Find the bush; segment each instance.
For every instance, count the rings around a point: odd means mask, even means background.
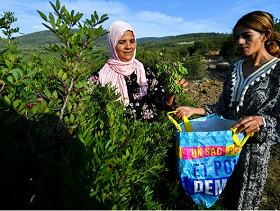
[[[236,58],[241,56],[240,51],[239,51],[234,39],[233,36],[229,36],[227,40],[223,42],[220,52],[220,55],[226,58]]]
[[[104,34],[101,27],[96,29],[96,25],[100,24],[107,19],[107,15],[98,16],[96,12],[82,24],[78,22],[83,15],[72,11],[70,15],[65,7],[60,7],[60,2],[56,0],[56,4],[51,3],[57,18],[50,12],[49,19],[39,11],[40,16],[50,25],[43,24],[57,36],[64,45],[50,45],[48,50],[61,56],[60,60],[43,61],[39,54],[33,54],[30,61],[21,61],[15,44],[11,44],[6,50],[0,54],[0,117],[5,120],[0,122],[1,134],[0,132],[1,174],[1,196],[2,208],[11,209],[161,209],[175,209],[179,203],[182,208],[188,208],[192,202],[181,192],[174,167],[174,127],[166,118],[165,113],[158,112],[159,122],[149,124],[131,119],[123,119],[123,104],[117,101],[118,97],[113,90],[95,85],[91,86],[86,82],[91,70],[87,64],[98,59],[97,54],[92,51],[93,41]],[[80,26],[80,32],[71,33],[71,27]],[[180,195],[183,201],[176,202]]]
[[[187,79],[190,80],[194,80],[203,79],[206,75],[206,70],[203,66],[202,56],[198,53],[196,52],[195,54],[191,56],[187,56],[183,62],[184,65],[188,71],[188,73],[186,76]]]

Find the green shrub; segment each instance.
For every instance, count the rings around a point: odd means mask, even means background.
[[[0,195],[2,208],[11,209],[161,209],[174,209],[179,204],[189,207],[191,202],[181,190],[174,169],[174,126],[167,119],[165,113],[158,112],[158,122],[151,124],[123,118],[124,111],[122,104],[113,90],[95,85],[91,86],[86,82],[92,70],[87,65],[99,58],[92,49],[94,40],[103,35],[102,28],[94,28],[107,19],[106,15],[99,17],[96,12],[82,24],[78,21],[83,17],[80,13],[68,12],[64,6],[60,7],[60,2],[56,0],[56,4],[51,3],[57,18],[50,13],[48,18],[42,13],[38,11],[40,15],[49,25],[43,24],[59,38],[64,45],[50,45],[48,50],[59,55],[61,59],[46,61],[42,60],[40,54],[32,54],[30,61],[22,61],[16,44],[11,44],[9,48],[0,54],[0,117],[4,120],[0,124],[1,131],[0,135],[1,179],[0,185],[2,190]],[[82,30],[71,34],[71,28],[77,25]],[[182,196],[182,201],[176,202],[179,197]]]
[[[206,70],[207,69],[203,68],[203,64],[202,57],[197,51],[194,55],[190,56],[186,56],[185,60],[183,62],[184,66],[187,68],[188,72],[187,76],[186,74],[186,79],[191,80],[196,80],[203,79],[206,75]]]
[[[241,54],[240,53],[236,44],[233,36],[229,36],[227,40],[223,42],[220,52],[220,55],[226,58],[235,58],[240,57]]]

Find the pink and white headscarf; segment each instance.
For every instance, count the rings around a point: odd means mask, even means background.
[[[147,91],[147,81],[143,64],[136,59],[135,60],[136,51],[136,47],[135,49],[133,58],[128,62],[124,62],[119,59],[117,54],[115,48],[119,40],[123,34],[127,31],[131,31],[135,36],[133,28],[127,23],[122,21],[116,21],[111,24],[108,30],[109,32],[107,35],[107,40],[110,52],[112,56],[102,68],[99,74],[100,82],[103,86],[111,81],[113,87],[117,87],[116,92],[121,94],[121,98],[125,105],[128,105],[129,103],[128,93],[126,83],[124,76],[131,75],[135,70],[137,77],[137,82],[140,86],[141,91],[142,95],[146,95]],[[136,37],[135,42],[136,44]]]

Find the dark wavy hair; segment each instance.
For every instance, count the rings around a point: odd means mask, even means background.
[[[262,11],[254,11],[245,15],[238,20],[233,29],[233,35],[235,35],[237,25],[238,26],[243,26],[252,29],[261,33],[265,33],[269,30],[271,30],[271,36],[267,41],[266,39],[265,47],[268,53],[272,55],[273,56],[279,57],[280,53],[279,46],[275,41],[278,40],[279,42],[280,38],[280,34],[279,33],[274,31],[274,20],[273,16],[269,13]]]

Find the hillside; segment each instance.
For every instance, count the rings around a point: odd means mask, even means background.
[[[55,34],[49,30],[43,30],[45,31],[41,31],[23,35],[17,37],[16,40],[20,41],[19,42],[19,47],[23,46],[24,45],[31,45],[35,46],[46,45],[50,43],[52,44],[59,43],[61,43]],[[155,41],[161,41],[172,37],[170,36],[166,36],[168,37],[146,37],[137,39],[138,42]],[[107,45],[106,44],[106,36],[102,36],[104,37],[99,38],[96,44],[99,46]],[[74,33],[78,31],[78,29],[74,29],[73,32]]]
[[[185,34],[176,36],[150,37],[137,38],[138,43],[149,42],[161,42],[161,44],[166,44],[171,43],[173,44],[183,42],[196,41],[205,39],[210,38],[220,37],[225,35],[226,34],[214,33],[193,33],[189,34]],[[19,36],[15,39],[19,41],[19,47],[21,48],[28,45],[31,46],[39,46],[51,44],[60,43],[59,39],[49,30],[43,30],[45,31],[41,31],[23,35]],[[104,47],[107,45],[106,40],[106,36],[101,36],[103,37],[98,38],[96,42],[96,47]],[[79,31],[78,30],[78,29],[74,29],[73,32]]]

